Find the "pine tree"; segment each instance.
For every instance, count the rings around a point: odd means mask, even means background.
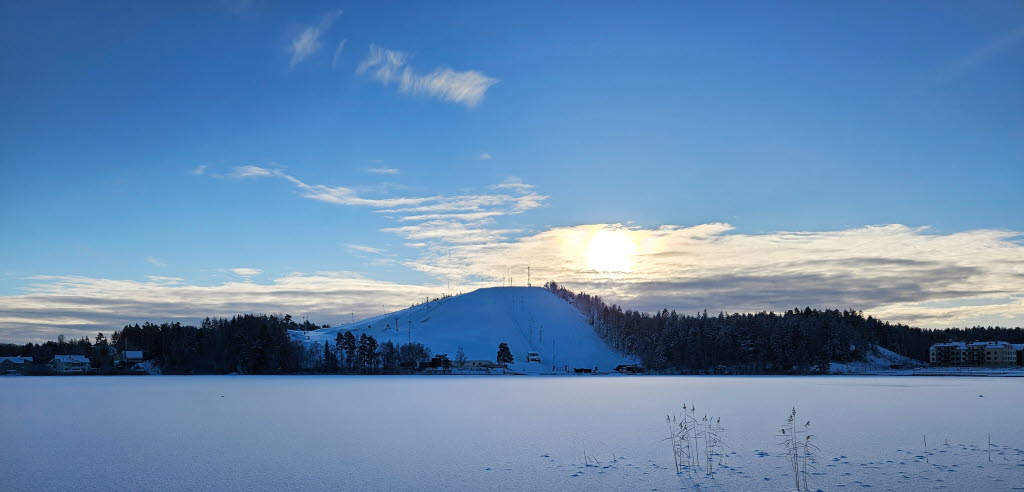
[[[499,343],[496,359],[497,363],[500,364],[506,365],[514,362],[514,357],[511,352],[506,342]]]
[[[339,370],[345,365],[345,354],[343,349],[345,345],[345,336],[340,332],[336,334],[335,343],[335,348],[336,356],[338,360]]]
[[[338,373],[338,361],[334,350],[332,350],[329,341],[324,341],[323,366],[323,371],[327,373]]]
[[[357,365],[358,352],[357,351],[357,342],[355,336],[350,331],[346,331],[343,336],[343,346],[348,369],[351,372],[355,370]]]

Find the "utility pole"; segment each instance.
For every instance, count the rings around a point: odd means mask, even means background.
[[[528,264],[528,282],[527,286],[530,287],[532,287],[531,278],[531,274],[530,267]]]

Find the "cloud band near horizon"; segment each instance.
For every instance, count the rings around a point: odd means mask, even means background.
[[[859,310],[885,320],[932,327],[985,324],[1019,325],[1024,319],[1024,249],[1018,231],[976,230],[944,235],[900,225],[876,226],[824,232],[778,232],[763,234],[736,234],[728,224],[715,223],[690,227],[670,226],[648,229],[610,224],[559,227],[497,243],[453,244],[442,249],[428,247],[421,257],[404,262],[405,266],[434,276],[436,283],[417,285],[380,281],[345,272],[292,273],[264,283],[230,281],[210,286],[192,285],[178,278],[154,277],[139,281],[66,276],[33,277],[25,294],[0,297],[0,340],[19,341],[50,339],[61,333],[75,336],[109,332],[127,323],[176,321],[195,322],[207,316],[228,316],[245,312],[284,313],[305,316],[320,323],[340,324],[356,312],[357,317],[379,314],[381,305],[398,310],[425,298],[442,295],[445,281],[453,280],[453,290],[465,292],[480,287],[495,286],[510,268],[518,286],[525,284],[528,264],[536,286],[553,279],[572,289],[594,293],[627,309],[725,312],[778,311],[804,306]],[[628,272],[599,272],[587,267],[585,256],[589,241],[600,231],[618,231],[628,235],[637,247]]]

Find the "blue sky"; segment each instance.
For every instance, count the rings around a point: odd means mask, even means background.
[[[163,289],[213,287],[231,302],[205,306],[216,315],[233,309],[314,311],[326,320],[377,303],[353,290],[328,298],[262,300],[246,290],[319,273],[385,282],[397,305],[453,278],[466,289],[499,276],[481,251],[505,248],[508,259],[555,235],[560,248],[539,246],[511,269],[530,263],[540,272],[628,303],[652,298],[683,310],[701,307],[675,298],[698,298],[711,309],[787,308],[789,301],[862,308],[925,325],[1022,320],[1024,305],[1014,282],[1024,260],[1019,231],[1024,231],[1024,9],[1019,2],[800,2],[736,5],[690,2],[599,3],[535,2],[363,3],[226,1],[193,4],[8,2],[0,6],[0,219],[9,240],[0,242],[0,338],[28,339],[44,328],[25,319],[50,314],[46,329],[105,331],[126,319],[193,319],[203,306],[161,311],[145,307]],[[702,244],[700,256],[730,257],[720,249],[745,237],[748,255],[758,256],[757,244],[795,230],[819,238],[844,237],[842,258],[877,258],[902,250],[900,259],[944,268],[949,280],[914,299],[855,295],[846,287],[798,290],[758,300],[731,295],[699,297],[679,285],[737,270],[736,262],[692,271],[693,265],[643,263],[663,252],[639,248],[633,275],[568,269],[564,235],[605,228],[624,231],[636,243],[663,227],[692,228],[728,223]],[[351,197],[369,201],[417,198],[486,214],[475,218],[402,220],[415,212],[375,202],[355,204]],[[91,304],[63,303],[88,291],[100,301],[127,298],[139,308],[123,315],[96,315]],[[848,272],[866,285],[894,279],[859,269]],[[111,282],[129,282],[127,291],[106,292]],[[963,249],[929,249],[947,239]],[[676,282],[668,290],[651,287],[655,281]],[[766,274],[750,264],[742,277]],[[452,237],[453,223],[471,232]]]

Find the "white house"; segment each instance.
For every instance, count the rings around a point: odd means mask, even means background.
[[[90,368],[90,361],[87,357],[79,355],[55,355],[52,364],[53,367],[56,372],[65,374],[89,372]]]

